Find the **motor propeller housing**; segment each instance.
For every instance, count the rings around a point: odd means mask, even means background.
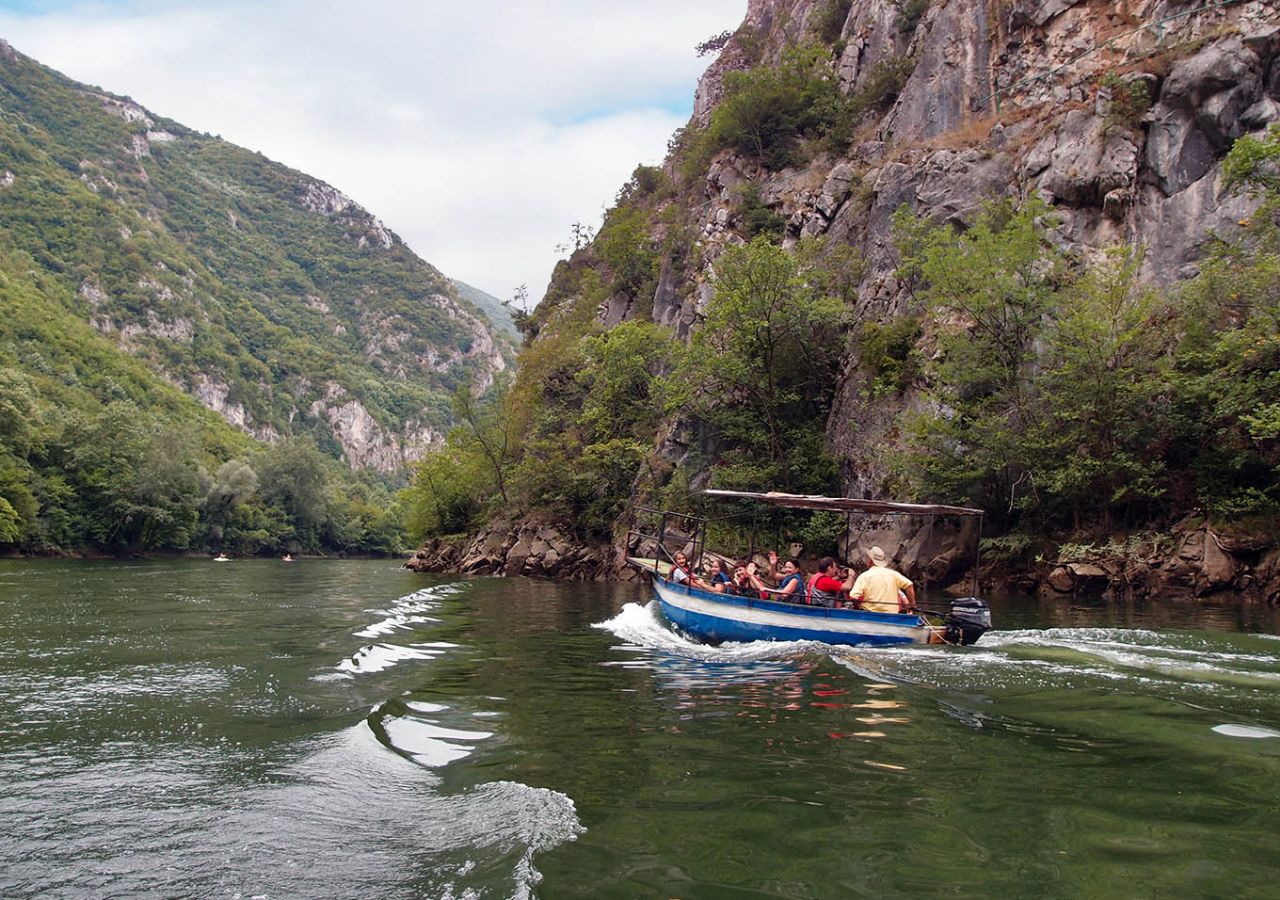
[[[968,646],[973,644],[992,627],[991,613],[986,601],[976,597],[967,597],[953,600],[945,620],[945,640],[950,643]]]

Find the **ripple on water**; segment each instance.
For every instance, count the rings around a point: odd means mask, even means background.
[[[433,642],[402,645],[387,643],[366,645],[346,659],[339,662],[337,666],[339,671],[349,673],[372,673],[382,671],[403,661],[432,659],[439,656],[446,650],[457,646],[446,642]]]
[[[375,706],[366,721],[376,738],[386,746],[428,768],[441,767],[471,755],[478,743],[494,737],[494,732],[467,728],[474,716],[442,704],[396,698]]]
[[[458,584],[446,584],[420,590],[399,598],[389,610],[370,610],[384,618],[355,632],[354,636],[363,638],[388,637],[403,632],[412,632],[416,626],[439,621],[427,614],[435,609],[440,600],[458,592],[463,586]],[[417,642],[403,645],[388,640],[363,646],[350,656],[340,661],[336,667],[341,675],[379,672],[405,661],[432,659],[457,646],[446,642]]]
[[[387,873],[397,871],[411,858],[422,874],[413,895],[434,897],[529,896],[540,877],[533,858],[583,833],[573,800],[558,792],[506,780],[446,794],[432,772],[386,750],[363,725],[316,739],[299,759],[277,769],[268,780],[225,778],[228,771],[253,762],[238,746],[211,748],[198,757],[185,751],[122,754],[119,759],[48,770],[20,784],[19,794],[0,797],[8,839],[18,841],[28,852],[11,859],[0,880],[18,895],[193,896],[216,894],[251,896],[388,896]]]

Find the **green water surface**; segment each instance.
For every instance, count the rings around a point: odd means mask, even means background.
[[[886,897],[1270,897],[1280,895],[1280,624],[1274,610],[1230,604],[1105,605],[1098,602],[1009,600],[994,604],[997,630],[973,648],[839,649],[810,644],[697,646],[663,624],[643,586],[417,576],[387,561],[0,562],[0,895],[7,897]]]

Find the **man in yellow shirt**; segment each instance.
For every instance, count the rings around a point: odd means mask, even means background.
[[[897,613],[916,604],[913,583],[898,571],[888,567],[888,561],[883,549],[874,545],[866,554],[871,566],[858,576],[850,591],[850,598],[861,602],[862,608],[871,611]],[[906,604],[900,604],[899,591],[906,595]]]

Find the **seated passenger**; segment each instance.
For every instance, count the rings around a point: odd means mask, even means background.
[[[720,559],[712,558],[707,569],[707,576],[705,580],[711,590],[721,593],[731,592],[732,580],[724,570]]]
[[[767,588],[756,573],[756,567],[754,562],[748,563],[740,562],[734,567],[733,584],[733,592],[739,596],[762,598],[767,596]]]
[[[910,579],[888,566],[888,560],[883,550],[877,546],[872,546],[866,556],[871,566],[858,576],[850,590],[850,597],[861,601],[863,608],[873,611],[896,613],[914,608],[915,600],[914,586]]]
[[[669,580],[677,584],[686,584],[690,582],[692,576],[689,568],[688,559],[685,553],[681,551],[677,551],[673,556],[674,564],[669,575]]]
[[[693,573],[686,554],[680,550],[673,555],[674,564],[667,579],[677,584],[685,584],[691,587],[707,590],[712,590],[712,586],[707,582]]]
[[[845,595],[850,589],[854,580],[851,571],[841,582],[839,566],[832,557],[824,557],[818,561],[817,571],[809,580],[807,594],[807,602],[813,605],[832,608],[842,601]]]
[[[769,555],[770,563],[770,576],[776,580],[777,588],[769,593],[771,599],[787,602],[798,602],[804,599],[805,591],[803,577],[800,572],[798,562],[794,559],[788,559],[779,566],[777,552],[771,551]]]

